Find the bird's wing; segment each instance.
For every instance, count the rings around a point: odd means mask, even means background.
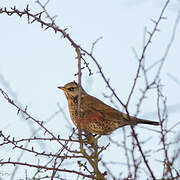
[[[118,124],[123,125],[121,126],[129,124],[134,125],[138,123],[154,125],[159,125],[159,122],[156,122],[148,120],[137,118],[133,116],[131,116],[117,110],[106,104],[100,100],[92,96],[88,95],[83,99],[83,101],[81,104],[81,106],[84,111],[86,115],[84,116],[89,116],[89,114],[95,114],[97,118],[98,117],[101,117],[101,119],[109,120],[111,121],[118,122]]]
[[[128,120],[127,116],[126,114],[119,111],[106,104],[100,100],[92,96],[88,95],[86,96],[85,96],[82,103],[81,104],[81,108],[86,109],[84,110],[88,113],[97,112],[101,113],[104,118],[107,119],[111,120],[111,121]]]

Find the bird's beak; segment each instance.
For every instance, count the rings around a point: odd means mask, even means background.
[[[56,88],[63,90],[64,91],[66,91],[66,88],[62,86],[60,86]]]

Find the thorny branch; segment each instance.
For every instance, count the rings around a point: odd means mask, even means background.
[[[9,144],[13,145],[13,149],[17,148],[22,150],[25,151],[32,153],[34,153],[36,156],[39,155],[50,157],[66,158],[83,158],[83,156],[74,156],[76,155],[70,156],[60,156],[50,153],[41,152],[35,151],[34,147],[33,147],[30,149],[29,149],[25,147],[22,146],[24,145],[18,145],[19,142],[23,142],[25,139],[20,140],[18,141],[14,140],[14,137],[11,141],[10,138],[10,136],[8,136],[6,137],[1,131],[0,133],[0,137],[3,137],[3,142],[4,143],[0,144],[0,146],[7,144]],[[33,140],[36,140],[36,138],[34,139],[33,139],[29,138],[31,139],[26,139],[26,141],[30,141],[29,142]],[[37,138],[39,141],[39,139],[43,140],[42,139],[46,140],[44,139],[48,140],[45,138]],[[71,140],[66,140],[66,144],[69,141]],[[50,140],[50,138],[47,139]]]
[[[34,121],[36,123],[44,130],[44,134],[48,133],[51,137],[55,139],[57,143],[58,142],[64,149],[68,150],[66,146],[60,141],[59,140],[59,139],[55,137],[53,133],[48,130],[43,124],[43,121],[40,121],[32,117],[27,111],[27,105],[24,111],[22,108],[18,107],[18,105],[13,102],[15,101],[12,101],[4,91],[0,88],[0,92],[8,102],[14,106],[18,110],[17,113],[18,114],[21,112],[25,114],[27,116],[26,119],[26,120],[30,119]],[[77,154],[77,151],[73,151],[76,152]]]
[[[76,170],[62,169],[52,167],[48,167],[40,165],[36,165],[24,162],[25,163],[21,162],[19,162],[11,161],[10,159],[7,161],[2,161],[4,162],[0,161],[1,166],[2,165],[7,164],[13,164],[14,166],[17,165],[32,167],[34,168],[47,170],[54,171],[54,170],[58,172],[65,172],[81,175],[82,177],[86,177],[92,179],[96,179],[95,177],[90,175],[84,174],[82,172],[74,171]]]
[[[167,1],[166,2],[163,8],[157,21],[154,21],[153,19],[153,21],[155,25],[152,31],[153,32],[149,32],[149,40],[148,38],[147,42],[143,48],[141,56],[139,60],[139,64],[136,74],[132,88],[127,101],[126,106],[127,107],[130,101],[132,95],[134,91],[135,87],[137,83],[137,79],[139,78],[140,70],[141,70],[142,62],[144,58],[145,54],[147,50],[147,49],[152,42],[152,39],[156,31],[157,32],[159,31],[158,26],[161,20],[166,18],[162,17],[164,16],[164,12],[168,5],[170,1],[169,0]]]
[[[68,40],[77,53],[77,57],[78,55],[79,57],[77,49],[79,49],[80,48],[78,44],[74,41],[66,31],[67,31],[67,28],[63,29],[59,28],[55,23],[55,22],[54,18],[51,18],[51,17],[48,12],[47,12],[45,8],[46,6],[41,4],[40,1],[37,1],[37,2],[43,9],[43,11],[39,13],[35,14],[30,13],[30,10],[28,4],[27,7],[22,11],[19,10],[15,7],[17,6],[11,7],[11,10],[7,10],[5,6],[5,8],[0,8],[0,14],[5,13],[9,16],[13,16],[11,15],[16,14],[20,17],[25,16],[27,16],[28,22],[28,24],[33,24],[31,23],[37,22],[41,24],[41,28],[44,28],[44,30],[51,29],[53,29],[55,33],[60,32],[64,38]],[[89,71],[89,75],[92,75],[92,72],[90,68],[89,67],[89,63],[86,62],[85,59],[83,59],[84,63]],[[51,22],[45,22],[42,18],[42,17],[44,13],[46,13],[46,17],[50,19]]]

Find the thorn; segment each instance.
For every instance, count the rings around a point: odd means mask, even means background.
[[[19,115],[20,109],[20,107],[17,112],[17,115]]]
[[[165,20],[168,18],[166,17],[160,17],[160,19]]]
[[[47,131],[45,129],[44,135],[45,135]]]
[[[25,10],[27,13],[29,10],[30,12],[29,7],[28,3]]]
[[[31,24],[37,20],[35,19],[31,21]]]
[[[157,24],[157,22],[155,20],[151,19],[150,20],[155,24]]]
[[[46,30],[50,28],[50,26],[48,26],[43,30]]]
[[[152,35],[152,33],[148,31],[147,32],[151,37]]]
[[[24,111],[27,112],[27,104]]]
[[[155,29],[155,31],[160,32],[160,29]]]

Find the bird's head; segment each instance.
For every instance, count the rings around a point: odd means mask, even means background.
[[[78,85],[75,81],[73,82],[67,83],[67,84],[63,86],[59,86],[58,88],[64,91],[64,92],[68,99],[69,98],[74,98],[78,97],[78,92],[79,90]],[[82,96],[85,92],[81,86],[81,90]]]

